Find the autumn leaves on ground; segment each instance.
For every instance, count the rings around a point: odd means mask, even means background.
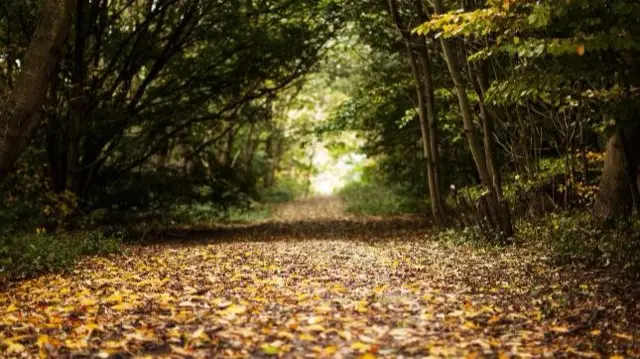
[[[272,220],[252,225],[239,225],[199,232],[198,236],[149,246],[131,246],[124,255],[87,259],[67,275],[49,275],[13,284],[0,293],[0,348],[3,357],[210,357],[314,357],[357,358],[396,357],[639,357],[637,295],[607,276],[579,268],[555,266],[538,253],[524,249],[489,250],[441,243],[428,236],[428,226],[415,218],[352,218],[342,214],[340,201],[328,198],[294,202],[281,207]]]

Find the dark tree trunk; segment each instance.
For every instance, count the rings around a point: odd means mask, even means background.
[[[613,225],[618,222],[628,221],[633,211],[634,199],[638,194],[638,188],[636,176],[637,169],[640,164],[640,127],[616,131],[609,139],[607,143],[603,172],[600,182],[600,187],[593,210],[594,217],[606,225]]]
[[[81,178],[84,174],[80,168],[81,127],[88,105],[88,100],[84,92],[84,88],[86,79],[85,48],[85,10],[86,0],[77,0],[75,12],[75,42],[73,58],[72,83],[71,98],[69,102],[69,116],[68,137],[69,141],[68,145],[67,160],[68,180],[71,182],[67,185],[76,195],[81,189]]]
[[[414,38],[406,28],[400,16],[396,0],[388,0],[389,11],[396,26],[403,38],[414,78],[418,103],[418,112],[420,124],[424,158],[425,160],[429,191],[431,200],[432,214],[437,225],[442,227],[446,225],[446,220],[439,190],[439,179],[436,178],[437,168],[433,165],[438,162],[433,160],[433,157],[438,155],[437,150],[437,144],[430,143],[431,140],[437,140],[437,135],[433,136],[430,131],[435,125],[435,104],[433,94],[433,86],[429,89],[425,85],[432,85],[430,81],[431,80],[429,64],[429,57],[426,49],[417,53],[423,54],[419,58],[415,50]],[[427,46],[423,39],[419,46]]]
[[[46,92],[52,74],[57,65],[60,54],[60,47],[67,36],[70,24],[70,0],[48,0],[43,3],[38,15],[38,22],[30,44],[24,59],[24,66],[16,81],[14,89],[4,99],[0,99],[0,179],[10,172],[25,147],[30,136],[40,121],[38,112],[44,101]]]

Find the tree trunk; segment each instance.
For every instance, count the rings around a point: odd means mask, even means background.
[[[466,91],[466,87],[452,41],[447,39],[441,38],[441,43],[443,50],[445,60],[454,84],[464,125],[464,129],[469,145],[481,182],[488,192],[488,197],[487,197],[489,208],[494,219],[503,218],[505,212],[501,210],[501,205],[498,198],[497,190],[494,183],[494,179],[488,166],[486,150],[483,146],[478,135],[475,130],[473,120],[470,104]],[[500,219],[500,227],[502,239],[507,238],[513,233],[513,229],[510,223]],[[434,0],[434,4],[436,13],[441,14],[445,12],[443,0]]]
[[[75,24],[74,28],[75,32],[75,42],[73,58],[72,83],[71,98],[69,102],[69,118],[68,135],[69,141],[67,159],[68,163],[67,168],[69,172],[68,177],[70,182],[68,187],[75,193],[78,194],[83,186],[81,182],[84,175],[80,168],[81,125],[86,113],[87,103],[87,99],[84,93],[83,89],[86,79],[85,50],[85,10],[86,0],[77,0],[76,5]]]
[[[38,112],[44,101],[47,88],[52,74],[57,65],[60,54],[60,48],[67,36],[70,24],[70,0],[48,0],[43,3],[38,15],[38,22],[23,62],[24,66],[16,81],[14,89],[4,99],[0,99],[0,179],[4,178],[12,169],[15,163],[25,147],[30,136],[38,124],[40,119]]]
[[[593,216],[606,225],[611,225],[628,220],[632,214],[634,201],[633,197],[634,191],[637,196],[637,183],[635,173],[631,176],[630,171],[637,169],[640,161],[638,151],[640,139],[640,128],[636,128],[616,131],[609,139],[607,143],[603,172],[600,182],[600,187],[593,210]],[[628,147],[625,152],[625,142]]]
[[[432,158],[432,145],[430,142],[431,137],[427,123],[427,118],[434,115],[434,111],[435,105],[428,108],[424,80],[414,50],[412,35],[409,32],[405,27],[400,17],[397,6],[396,0],[388,0],[389,10],[395,24],[403,38],[414,77],[418,102],[418,112],[420,124],[423,149],[425,159],[430,196],[431,200],[432,214],[437,225],[444,226],[445,222],[444,212],[441,212],[442,205],[439,194],[438,181],[435,179]]]
[[[433,80],[430,56],[427,42],[422,39],[419,54],[421,60],[422,70],[422,74],[426,99],[427,120],[430,150],[430,158],[431,164],[435,191],[431,192],[433,202],[432,209],[436,210],[439,216],[446,225],[447,220],[441,193],[442,187],[440,180],[440,157],[438,148],[439,142],[439,138],[435,100],[435,88]],[[418,12],[418,18],[421,23],[428,21],[428,17],[423,5],[422,0],[414,0],[414,4]]]
[[[495,158],[493,132],[494,134],[494,119],[497,115],[485,104],[484,94],[486,90],[485,85],[484,77],[479,66],[473,66],[467,61],[469,76],[478,97],[480,112],[483,128],[483,138],[486,161],[492,180],[498,207],[497,212],[499,227],[503,232],[504,236],[508,238],[513,236],[513,227],[509,205],[508,201],[504,198],[501,175]]]

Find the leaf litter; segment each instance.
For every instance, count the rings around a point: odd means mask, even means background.
[[[560,357],[611,358],[640,357],[638,287],[620,284],[613,278],[575,266],[554,266],[543,254],[528,248],[504,248],[493,250],[430,241],[428,226],[417,218],[354,218],[344,215],[337,199],[315,199],[284,205],[276,219],[253,225],[237,225],[198,234],[193,240],[132,247],[127,255],[87,258],[71,274],[48,275],[14,284],[0,292],[0,353],[2,357],[197,358],[289,357],[294,358],[354,358],[461,357],[465,358]]]

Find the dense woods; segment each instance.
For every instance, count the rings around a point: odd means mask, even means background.
[[[71,268],[81,256],[122,252],[122,242],[155,242],[219,232],[218,226],[246,225],[282,216],[282,203],[332,193],[345,207],[321,200],[296,210],[312,220],[291,220],[305,230],[266,225],[242,236],[231,230],[232,239],[277,238],[289,235],[344,232],[351,239],[351,215],[371,225],[361,235],[376,236],[378,216],[400,219],[389,226],[414,238],[494,247],[508,255],[513,247],[533,252],[525,262],[547,254],[556,265],[579,265],[634,282],[640,274],[640,121],[640,3],[632,0],[318,0],[0,0],[0,284]],[[350,218],[326,223],[314,205]],[[282,346],[269,344],[262,355],[283,355]],[[408,261],[421,268],[421,261],[403,247]],[[0,341],[0,350],[20,350]],[[445,256],[442,251],[429,249],[428,255]],[[190,252],[185,261],[198,263]],[[616,353],[593,349],[601,355]]]
[[[524,184],[526,191],[543,192],[544,181],[553,180],[566,194],[563,203],[557,203],[554,192],[532,194],[552,197],[553,205],[571,206],[578,190],[599,182],[593,213],[602,221],[628,220],[637,196],[635,106],[637,6],[633,2],[615,1],[554,3],[522,1],[466,2],[374,1],[368,2],[326,1],[315,4],[304,2],[129,1],[25,2],[3,3],[3,193],[6,200],[29,185],[71,204],[69,216],[83,216],[99,210],[115,212],[173,205],[181,201],[198,201],[225,202],[247,195],[258,200],[256,186],[273,187],[280,158],[292,144],[278,117],[287,116],[287,102],[295,101],[308,74],[350,64],[347,73],[337,74],[358,84],[342,91],[351,98],[334,112],[331,128],[361,131],[370,150],[367,154],[394,164],[384,172],[392,178],[402,175],[417,196],[427,195],[434,221],[439,227],[452,224],[449,185],[459,188],[477,185],[482,195],[473,201],[483,226],[505,241],[513,235],[513,209],[522,194],[507,198],[505,188]],[[354,37],[362,59],[351,54],[331,65],[326,55],[339,41]],[[553,174],[565,177],[548,179],[542,163],[555,161],[565,167]],[[606,152],[604,163],[591,163],[587,156]]]
[[[255,180],[252,167],[259,146],[271,141],[264,151],[273,156],[278,149],[278,127],[273,125],[274,99],[278,93],[308,73],[325,51],[325,44],[339,29],[341,14],[332,3],[279,2],[151,1],[78,1],[73,8],[73,24],[69,27],[67,3],[42,2],[44,16],[38,15],[33,2],[3,3],[3,91],[17,99],[7,98],[6,105],[23,107],[2,115],[7,128],[5,178],[5,198],[29,185],[38,197],[49,193],[72,204],[70,216],[83,215],[104,209],[112,212],[160,206],[163,201],[197,200],[207,188],[210,192],[208,200],[227,201],[217,192],[252,193]],[[59,58],[46,58],[37,51],[46,52],[64,40],[64,54]],[[17,171],[11,171],[13,158],[23,151]],[[46,101],[30,96],[33,91],[47,92]],[[61,34],[50,39],[40,38],[39,31]],[[19,138],[32,137],[31,146],[25,150]],[[59,17],[60,24],[48,22]],[[48,6],[60,8],[56,13]]]

